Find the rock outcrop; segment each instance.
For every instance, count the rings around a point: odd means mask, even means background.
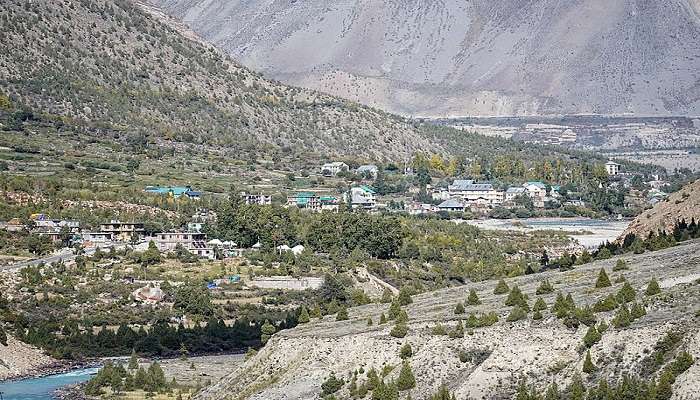
[[[656,343],[670,331],[683,332],[682,342],[664,359],[665,364],[679,351],[689,351],[696,359],[700,359],[700,320],[695,313],[700,299],[700,287],[697,283],[700,260],[700,241],[692,241],[661,251],[625,256],[631,268],[621,272],[611,272],[617,258],[594,262],[567,272],[549,272],[506,280],[510,286],[517,284],[533,304],[536,289],[545,277],[554,285],[555,292],[541,296],[551,309],[557,291],[571,293],[578,307],[589,305],[620,289],[623,283],[615,283],[612,288],[593,289],[600,268],[606,268],[614,282],[622,274],[637,291],[637,300],[646,303],[647,315],[636,320],[627,328],[610,327],[590,350],[598,371],[594,374],[581,373],[586,353],[581,343],[587,327],[568,328],[548,311],[543,312],[544,319],[536,322],[530,318],[515,322],[505,322],[510,308],[503,305],[506,295],[493,295],[495,281],[476,283],[415,296],[413,304],[405,307],[409,315],[408,334],[403,338],[394,338],[389,333],[394,323],[379,325],[379,314],[387,312],[387,305],[370,305],[349,309],[350,320],[338,322],[329,317],[276,334],[260,352],[223,380],[199,394],[197,400],[237,399],[278,400],[318,398],[322,384],[332,372],[347,383],[335,397],[347,398],[350,376],[358,371],[358,385],[365,381],[368,370],[387,371],[385,380],[397,379],[400,367],[399,349],[405,343],[410,343],[414,354],[410,362],[417,381],[417,387],[409,391],[412,398],[425,398],[444,383],[460,399],[510,399],[522,378],[541,389],[556,381],[561,388],[569,384],[576,374],[580,374],[588,385],[603,377],[613,381],[627,373],[639,375],[646,379],[656,376],[662,365],[649,369],[650,357]],[[439,323],[450,329],[470,313],[497,312],[501,320],[491,327],[467,329],[463,339],[432,334],[432,328]],[[700,369],[697,364],[679,376],[674,386],[674,399],[696,399],[700,394]],[[466,314],[454,315],[456,302],[465,301],[470,289],[476,289],[482,305],[466,307]],[[642,294],[653,275],[661,282],[662,294],[652,297]],[[611,323],[614,312],[596,313],[597,318]],[[368,327],[367,317],[373,318],[374,324]]]

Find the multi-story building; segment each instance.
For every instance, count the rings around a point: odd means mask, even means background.
[[[125,242],[136,240],[142,237],[145,232],[143,223],[127,222],[121,222],[117,220],[113,220],[108,223],[101,224],[100,229],[101,233],[107,233],[111,234],[113,240]]]
[[[608,175],[612,176],[617,175],[620,171],[621,165],[612,161],[608,161],[605,165],[606,170],[608,174]]]
[[[448,186],[449,198],[460,198],[469,205],[478,201],[485,201],[491,205],[502,204],[504,197],[504,192],[495,189],[491,183],[477,183],[472,180],[455,180],[452,184]]]
[[[376,193],[373,189],[365,185],[362,185],[357,187],[352,187],[346,195],[346,200],[350,202],[353,209],[360,209],[371,210],[375,209],[377,204]]]
[[[325,196],[320,196],[312,192],[299,192],[287,197],[287,207],[296,207],[302,209],[319,212],[322,211],[337,211],[339,207],[339,202],[337,198],[333,196],[323,195]]]
[[[204,258],[213,259],[215,258],[214,249],[207,244],[207,238],[206,234],[198,232],[166,232],[156,234],[154,242],[160,251],[165,252],[169,252],[173,251],[180,245],[192,254]]]
[[[249,194],[241,191],[241,197],[245,202],[246,204],[250,205],[254,204],[257,205],[272,205],[272,196],[261,193],[257,194]]]

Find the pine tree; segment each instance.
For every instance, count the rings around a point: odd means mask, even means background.
[[[265,320],[265,321],[261,328],[261,341],[263,345],[267,343],[267,342],[276,331],[276,330],[275,326],[270,323],[269,320]]]
[[[511,288],[509,295],[505,301],[505,305],[510,306],[518,306],[526,312],[530,312],[530,308],[527,302],[527,297],[521,291],[517,285],[516,285]]]
[[[595,371],[596,367],[593,363],[591,357],[590,350],[588,350],[584,362],[582,370],[585,373],[589,374]]]
[[[400,349],[399,356],[400,354],[400,358],[405,359],[412,357],[413,354],[411,345],[409,343],[405,343]]]
[[[524,379],[520,381],[517,389],[516,394],[515,400],[530,400],[530,396],[528,390],[525,380]]]
[[[458,302],[454,310],[454,314],[458,314],[457,315],[466,313],[465,312],[465,309],[461,302]]]
[[[544,400],[561,400],[561,395],[559,391],[558,386],[554,381],[548,388],[545,394]]]
[[[612,322],[615,327],[619,329],[619,328],[628,327],[632,321],[631,316],[626,304],[622,304],[619,309]]]
[[[399,391],[403,391],[411,389],[415,387],[416,383],[414,375],[408,361],[404,361],[401,369],[399,375],[398,379],[396,383]]]
[[[535,320],[541,320],[543,317],[540,311],[538,310],[537,310],[533,312],[532,319]]]
[[[402,323],[399,323],[394,326],[390,332],[391,337],[401,338],[405,337],[407,333],[408,329],[406,324]]]
[[[626,303],[634,301],[636,297],[636,290],[628,283],[630,282],[625,282],[622,288],[617,292],[616,296],[616,300],[620,303]]]
[[[599,274],[599,275],[595,284],[595,288],[603,288],[612,286],[612,285],[608,276],[604,268],[601,268]]]
[[[302,308],[298,319],[298,323],[303,324],[308,323],[310,320],[310,316],[306,306],[302,306]]]
[[[469,295],[467,299],[467,304],[470,305],[477,305],[481,304],[481,302],[478,296],[476,291],[473,289],[471,289]]]
[[[595,326],[590,326],[587,331],[583,339],[584,345],[588,348],[592,347],[593,345],[601,340],[602,336],[598,331]]]
[[[506,319],[506,321],[511,322],[513,322],[521,320],[527,317],[527,313],[519,306],[516,305],[516,306],[512,308],[510,313]]]
[[[128,364],[128,369],[130,370],[134,370],[138,369],[139,364],[138,363],[138,359],[134,348],[132,351]]]
[[[628,268],[627,262],[623,259],[619,259],[613,268],[613,272],[619,272],[617,271],[627,270]]]
[[[383,313],[380,315],[380,319],[379,324],[381,325],[386,323],[387,321],[386,317],[384,313]]]
[[[630,315],[633,321],[634,320],[638,319],[646,315],[646,310],[645,308],[642,304],[634,302],[630,310]]]
[[[367,326],[373,326],[373,321],[371,317],[368,317],[367,320]]]
[[[503,279],[500,279],[498,283],[493,292],[494,294],[498,295],[508,293],[510,289],[506,283]]]
[[[386,304],[391,303],[391,302],[393,298],[392,292],[388,289],[384,289],[380,302]]]
[[[337,313],[336,317],[336,321],[342,321],[347,320],[349,319],[348,312],[346,307],[341,307]]]
[[[411,291],[410,291],[409,287],[403,286],[399,292],[398,297],[398,301],[400,306],[404,306],[408,305],[412,303]]]
[[[317,303],[312,310],[310,314],[310,317],[313,318],[321,318],[322,316],[322,314],[320,306]]]
[[[450,331],[448,335],[451,338],[463,338],[464,336],[464,328],[461,321],[458,321],[457,325],[451,330]]]
[[[401,310],[401,306],[400,305],[398,299],[395,299],[391,304],[389,308],[388,313],[387,315],[389,320],[394,320],[398,315]]]
[[[335,393],[341,389],[344,384],[343,379],[336,378],[335,374],[331,373],[327,380],[322,383],[321,387],[324,395],[329,395]]]
[[[547,309],[547,306],[544,300],[541,297],[537,299],[533,307],[533,310],[536,311],[543,311]]]
[[[553,286],[551,284],[548,279],[544,279],[537,289],[536,292],[537,295],[548,294],[553,292],[554,290]]]
[[[576,374],[573,379],[572,384],[567,388],[568,400],[584,400],[586,393],[586,389],[581,379],[580,375]]]
[[[658,281],[654,278],[652,278],[647,287],[645,293],[645,295],[650,296],[656,295],[662,292],[661,291]]]

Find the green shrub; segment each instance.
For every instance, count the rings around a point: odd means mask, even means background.
[[[397,378],[396,384],[399,391],[403,391],[411,389],[415,387],[416,383],[414,375],[408,361],[404,361],[401,368],[398,379]]]
[[[408,331],[408,329],[407,325],[403,323],[399,323],[394,326],[390,332],[391,337],[401,338],[405,337]]]
[[[449,332],[449,337],[454,339],[455,338],[463,338],[464,336],[464,328],[461,321],[458,321],[457,325],[451,330]]]
[[[494,294],[498,295],[508,293],[510,289],[506,283],[503,279],[500,279],[495,288],[493,292]]]
[[[467,304],[472,306],[481,304],[481,302],[475,290],[471,288],[469,295],[467,299]]]
[[[587,331],[583,339],[584,345],[584,346],[588,348],[592,347],[595,343],[599,342],[602,338],[602,336],[595,326],[590,326]]]
[[[630,309],[630,314],[632,319],[635,320],[640,318],[646,315],[646,310],[644,306],[642,304],[638,303],[633,303]]]
[[[544,279],[539,286],[536,291],[536,294],[539,295],[552,293],[554,292],[554,288],[548,279]]]
[[[341,307],[336,316],[336,321],[341,321],[348,320],[349,318],[347,308],[343,307]]]
[[[658,281],[654,278],[653,277],[647,286],[645,293],[646,296],[653,296],[661,293],[661,290]]]
[[[310,316],[308,311],[306,307],[304,306],[303,305],[298,319],[298,323],[301,324],[308,323],[310,320]]]
[[[612,322],[614,327],[619,328],[627,327],[631,324],[632,320],[631,316],[626,304],[622,304],[619,309]]]
[[[613,268],[613,272],[615,272],[629,269],[628,266],[627,262],[623,259],[619,259]]]
[[[405,359],[412,357],[413,353],[411,345],[408,343],[406,343],[401,347],[399,352],[400,358]]]
[[[533,310],[536,311],[543,311],[547,309],[547,306],[544,300],[541,297],[537,299],[533,307]]]
[[[616,300],[620,303],[626,303],[634,301],[636,297],[636,290],[627,282],[625,282],[622,288],[617,292],[616,296]]]
[[[461,302],[458,302],[454,310],[454,314],[458,314],[457,315],[466,313],[465,312],[465,309]]]
[[[522,307],[515,305],[511,310],[511,311],[506,319],[506,321],[511,322],[513,322],[521,320],[527,317],[527,312],[521,308]]]
[[[408,287],[404,286],[399,292],[398,297],[398,301],[400,306],[404,306],[408,305],[412,303],[411,291]]]
[[[431,330],[431,333],[434,335],[447,335],[447,331],[445,327],[441,324],[438,323],[438,324],[434,326]]]
[[[322,383],[321,387],[324,395],[329,395],[335,393],[341,389],[344,384],[343,379],[337,379],[333,372],[327,379],[327,380]]]
[[[605,299],[600,300],[594,304],[593,309],[594,312],[607,312],[615,310],[619,305],[614,295],[611,294],[604,298]]]
[[[589,374],[595,371],[596,367],[592,361],[591,357],[590,350],[588,350],[584,361],[583,368],[583,372]]]

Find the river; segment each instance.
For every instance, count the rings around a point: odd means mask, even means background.
[[[629,221],[619,220],[605,220],[585,218],[529,218],[525,219],[497,219],[465,220],[464,222],[484,229],[501,230],[529,231],[538,230],[556,230],[570,232],[569,236],[575,239],[583,246],[589,249],[593,249],[608,241],[613,241],[627,228]]]
[[[49,400],[54,399],[53,395],[54,391],[61,387],[84,382],[90,379],[92,375],[97,374],[98,368],[89,368],[72,371],[67,373],[53,375],[37,378],[30,378],[21,380],[5,382],[0,382],[0,390],[3,400]]]

